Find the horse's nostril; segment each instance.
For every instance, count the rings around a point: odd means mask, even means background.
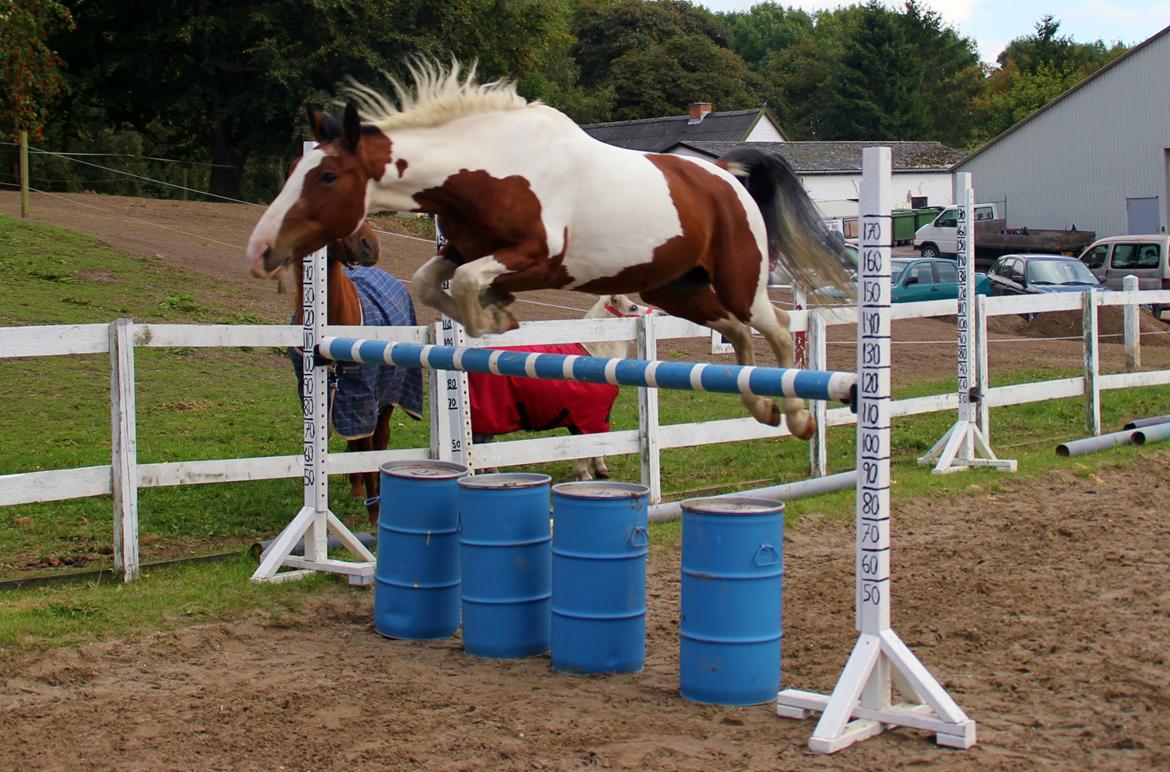
[[[266,246],[262,255],[263,260],[267,263],[271,255],[272,251],[271,245]]]

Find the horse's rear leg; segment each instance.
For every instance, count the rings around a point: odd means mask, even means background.
[[[755,361],[750,329],[731,315],[716,296],[709,283],[681,280],[674,283],[640,293],[643,300],[669,313],[708,327],[719,332],[728,339],[736,353],[737,363],[741,365],[753,365]],[[782,420],[779,407],[769,399],[744,393],[740,398],[750,414],[758,421],[767,425],[778,426]]]
[[[370,525],[377,525],[380,506],[380,471],[364,472],[366,504]],[[388,447],[391,433],[390,423],[394,407],[393,403],[383,407],[379,412],[374,433],[369,439],[371,450],[384,450]]]
[[[462,321],[462,314],[459,307],[448,293],[442,289],[442,284],[453,276],[458,266],[454,261],[441,255],[436,255],[417,269],[412,278],[413,289],[416,297],[424,304],[458,321]]]
[[[790,330],[790,317],[787,312],[772,305],[766,294],[761,291],[752,303],[752,315],[749,323],[765,337],[773,351],[780,367],[791,368],[795,366],[793,339]],[[815,419],[805,408],[805,402],[798,398],[787,397],[781,399],[789,431],[798,438],[807,440],[814,434],[816,427]]]

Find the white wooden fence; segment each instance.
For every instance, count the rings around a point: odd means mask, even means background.
[[[112,463],[95,466],[0,475],[0,507],[113,494],[116,552],[137,549],[136,524],[127,524],[124,504],[133,489],[183,485],[301,477],[304,457],[295,455],[139,464],[136,458],[134,348],[298,346],[302,328],[291,326],[239,325],[139,324],[122,319],[113,323],[0,328],[0,358],[110,354]],[[987,432],[990,408],[1084,395],[1087,432],[1099,435],[1102,390],[1170,384],[1170,369],[1100,374],[1097,308],[1170,303],[1170,291],[1130,291],[979,298],[975,334],[985,363],[988,316],[1075,310],[1083,311],[1084,374],[1076,377],[996,387],[990,385],[986,366],[980,367],[980,421]],[[638,428],[598,435],[556,436],[496,442],[473,447],[474,466],[512,466],[601,455],[640,454],[642,482],[650,486],[653,503],[661,500],[660,454],[663,450],[788,435],[787,430],[763,426],[749,417],[681,424],[660,425],[654,390],[641,390]],[[637,357],[656,359],[658,340],[678,338],[710,338],[710,330],[673,317],[652,316],[635,319],[568,320],[525,323],[517,330],[472,341],[482,346],[622,340],[635,341]],[[828,326],[857,324],[854,306],[791,312],[793,332],[809,332],[809,365],[824,368]],[[329,474],[374,470],[385,461],[443,457],[433,437],[430,447],[328,455]],[[817,405],[818,433],[810,448],[812,475],[825,475],[826,428],[856,423],[850,408]],[[414,342],[441,340],[435,327],[386,328],[330,327],[326,334]],[[956,392],[893,401],[892,417],[959,409]],[[955,315],[956,300],[894,305],[894,320]],[[1137,324],[1126,324],[1126,350],[1131,363],[1141,362]],[[432,407],[440,388],[439,373],[430,372]]]

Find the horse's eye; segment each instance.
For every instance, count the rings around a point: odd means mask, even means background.
[[[324,172],[320,178],[321,182],[326,184],[330,184],[336,181],[338,177],[335,173],[331,172]]]

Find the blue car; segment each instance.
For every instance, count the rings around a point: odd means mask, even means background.
[[[958,298],[958,277],[956,263],[953,259],[937,258],[894,258],[891,262],[892,303],[953,299]],[[974,276],[975,294],[989,295],[990,283],[986,274],[976,272]]]
[[[999,296],[1067,292],[1083,292],[1087,290],[1105,288],[1086,265],[1076,258],[1049,254],[1010,254],[1000,257],[988,271],[993,295]]]
[[[958,275],[955,261],[947,258],[910,258],[896,257],[891,260],[891,300],[895,303],[953,299],[958,298]],[[974,276],[976,294],[990,295],[990,282],[985,274],[976,272]],[[839,300],[851,299],[845,293],[834,287],[824,287],[815,291],[818,295]]]

